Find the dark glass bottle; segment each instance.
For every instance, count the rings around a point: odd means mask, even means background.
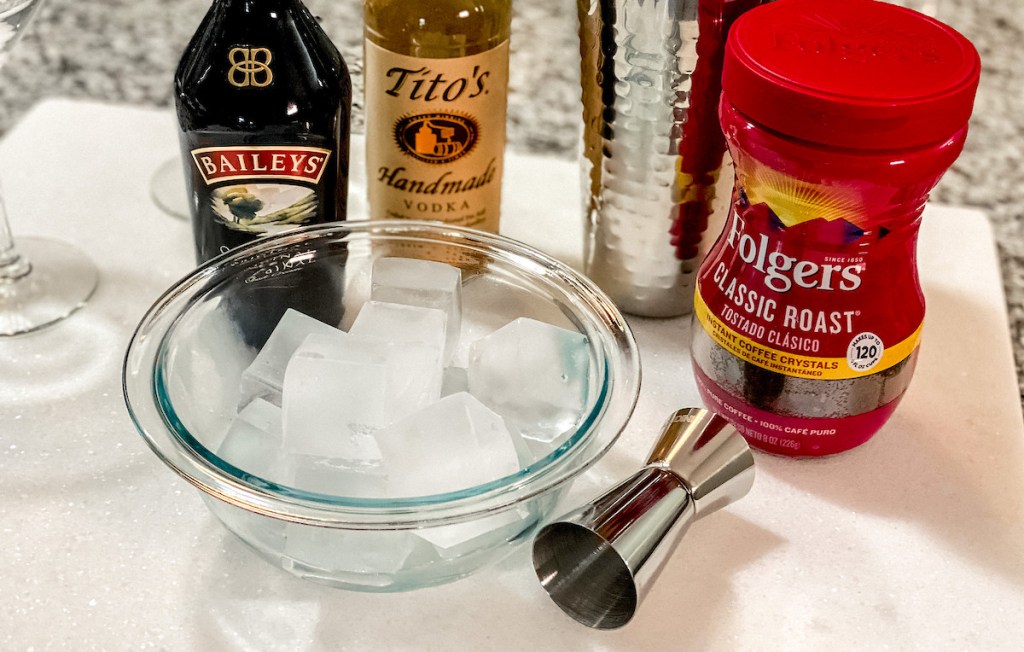
[[[175,78],[175,92],[183,157],[190,200],[197,259],[199,263],[265,235],[272,235],[298,226],[346,219],[351,88],[348,70],[341,55],[300,0],[215,0],[181,59]],[[337,324],[342,316],[344,248],[317,252],[300,245],[240,260],[251,280],[225,298],[227,308],[248,344],[261,347],[285,311],[291,307],[327,323]]]
[[[341,55],[300,0],[215,0],[181,59],[175,78],[175,93],[198,262],[202,262],[253,239],[300,225],[345,219],[347,193],[349,122],[351,91],[349,73]]]

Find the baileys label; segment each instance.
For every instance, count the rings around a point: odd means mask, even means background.
[[[231,146],[196,148],[191,153],[195,168],[211,191],[204,201],[209,201],[211,212],[217,221],[231,230],[259,235],[277,233],[289,228],[311,222],[319,214],[321,203],[318,191],[320,182],[331,156],[329,149],[302,146]]]

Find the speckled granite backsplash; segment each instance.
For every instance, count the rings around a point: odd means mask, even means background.
[[[209,0],[49,0],[22,43],[13,52],[0,82],[0,131],[8,128],[37,100],[51,95],[170,107],[171,81],[176,60],[209,4]],[[1024,206],[1014,194],[1024,183],[1024,1],[994,2],[987,0],[943,0],[940,17],[969,37],[982,53],[983,75],[966,150],[932,195],[935,201],[985,209],[993,223],[1001,256],[1011,330],[1024,397]],[[512,149],[572,158],[578,149],[578,52],[575,31],[575,4],[567,0],[515,0],[508,136]],[[357,129],[361,122],[361,4],[353,0],[306,0],[344,54],[353,74],[356,90],[354,99]]]

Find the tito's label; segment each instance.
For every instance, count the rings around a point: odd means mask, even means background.
[[[788,376],[815,379],[848,379],[881,372],[906,359],[918,345],[924,308],[914,266],[914,237],[909,231],[891,232],[884,228],[867,228],[854,198],[847,202],[821,188],[802,188],[795,199],[752,182],[744,186],[742,177],[726,227],[699,272],[694,313],[703,328],[717,344],[745,362]],[[792,193],[799,182],[790,178],[781,187]],[[821,201],[808,201],[808,197],[821,197]]]
[[[368,197],[371,217],[378,219],[430,219],[497,232],[498,227],[505,129],[508,74],[508,41],[480,55],[445,59],[422,59],[400,55],[386,50],[367,40],[365,46]]]

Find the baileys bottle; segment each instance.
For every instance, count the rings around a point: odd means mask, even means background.
[[[278,233],[297,226],[344,219],[346,210],[351,89],[348,70],[341,55],[300,0],[215,0],[180,61],[175,78],[175,91],[183,157],[192,214],[197,260],[202,262],[263,235]]]
[[[183,55],[175,75],[175,95],[197,259],[201,263],[257,239],[303,226],[346,219],[351,89],[348,69],[340,54],[301,0],[215,0]],[[250,346],[261,346],[289,307],[334,325],[341,319],[344,246],[318,249],[302,242],[262,252],[256,251],[224,264],[243,266],[245,280],[224,297],[228,313]]]

